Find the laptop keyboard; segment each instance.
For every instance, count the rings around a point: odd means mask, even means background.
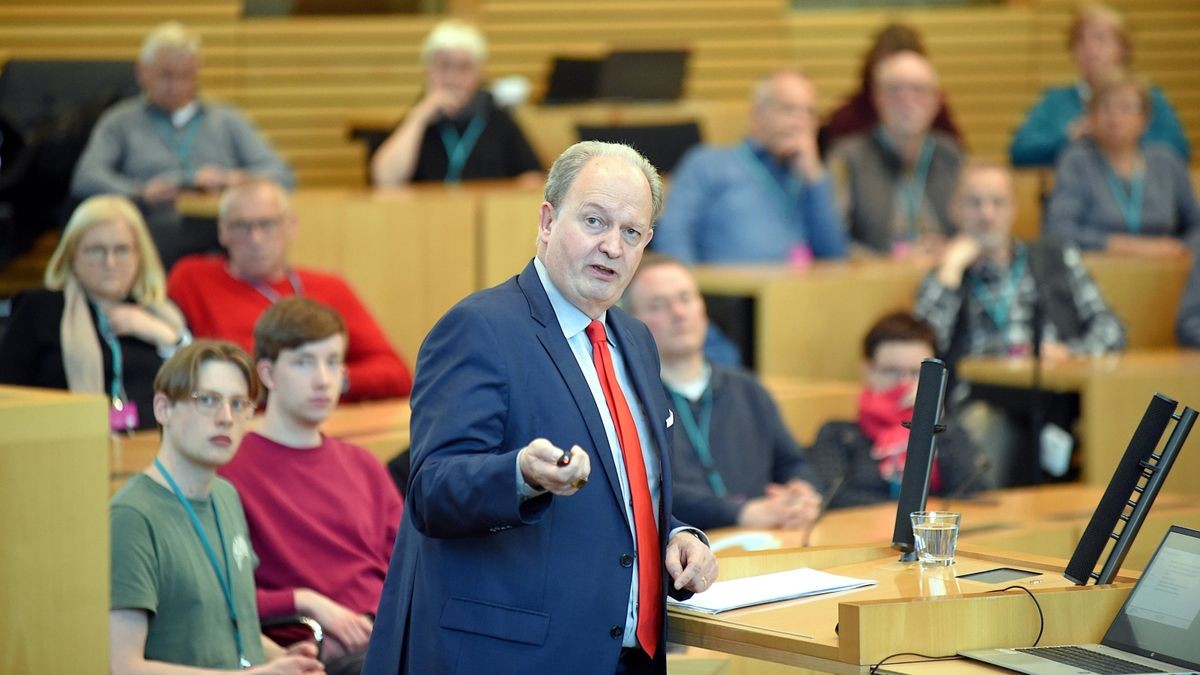
[[[1135,674],[1165,671],[1150,670],[1145,666],[1129,661],[1113,657],[1090,650],[1072,646],[1046,647],[1017,649],[1016,651],[1029,654],[1103,675]]]

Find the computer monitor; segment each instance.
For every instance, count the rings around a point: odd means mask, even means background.
[[[930,483],[935,444],[935,435],[944,429],[940,423],[947,382],[947,370],[944,362],[935,358],[927,358],[921,365],[910,430],[904,469],[895,520],[892,547],[902,552],[901,561],[916,561],[915,545],[910,516],[913,512],[925,510]]]

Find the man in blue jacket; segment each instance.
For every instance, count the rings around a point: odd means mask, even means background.
[[[421,349],[412,399],[412,469],[406,505],[367,658],[366,673],[664,673],[665,592],[687,595],[707,589],[718,568],[702,534],[671,518],[670,429],[675,420],[658,380],[659,361],[647,327],[614,307],[639,263],[661,201],[661,183],[649,162],[625,146],[587,142],[570,147],[552,166],[540,211],[536,258],[518,276],[497,287],[473,294],[450,310],[431,331]]]

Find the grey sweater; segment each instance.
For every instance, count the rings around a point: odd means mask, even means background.
[[[1098,146],[1088,138],[1071,145],[1060,157],[1055,172],[1055,185],[1046,213],[1044,231],[1087,250],[1104,250],[1111,234],[1129,233],[1123,212],[1109,183],[1107,161]],[[1200,232],[1200,213],[1191,184],[1187,167],[1173,149],[1166,145],[1149,144],[1144,147],[1145,176],[1139,233],[1148,236],[1166,235],[1191,238]],[[1129,195],[1129,181],[1121,181],[1125,194]]]
[[[196,168],[210,163],[224,169],[237,169],[276,180],[288,188],[294,187],[295,179],[291,169],[262,135],[241,113],[230,105],[201,101],[190,151],[187,157],[181,157],[178,148],[187,146],[188,130],[172,130],[168,141],[164,115],[140,96],[119,102],[104,113],[98,122],[76,167],[71,186],[72,195],[80,198],[105,193],[136,196],[144,182],[164,174],[178,176],[184,186]]]

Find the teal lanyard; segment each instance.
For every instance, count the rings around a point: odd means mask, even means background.
[[[739,149],[750,168],[755,173],[759,180],[783,207],[785,213],[796,219],[798,206],[800,201],[802,188],[798,180],[789,173],[782,183],[772,174],[764,164],[764,160],[755,153],[748,142],[740,144]]]
[[[447,156],[447,171],[444,183],[459,183],[467,160],[483,132],[486,125],[486,120],[482,114],[476,114],[460,137],[451,121],[446,121],[439,126],[442,140]]]
[[[113,332],[105,314],[101,308],[93,304],[97,320],[97,328],[100,336],[112,354],[112,364],[113,376],[110,388],[110,395],[113,407],[118,411],[124,410],[125,391],[123,381],[123,352],[118,338]]]
[[[258,279],[245,279],[256,291],[269,300],[271,304],[278,302],[282,297],[274,288]],[[302,281],[292,269],[288,269],[287,278],[295,296],[299,297],[304,295],[304,289]]]
[[[711,382],[700,398],[700,418],[698,422],[693,414],[690,402],[678,392],[668,389],[675,407],[679,414],[681,423],[692,445],[696,455],[706,472],[708,481],[715,495],[722,498],[727,495],[727,489],[715,466],[710,447],[711,420],[713,407]]]
[[[245,656],[242,639],[239,628],[237,612],[232,593],[229,563],[218,509],[210,493],[209,500],[213,513],[221,548],[221,553],[225,563],[223,572],[210,542],[193,508],[171,475],[161,463],[159,459],[155,457],[154,465],[166,480],[187,514],[196,533],[202,544],[214,572],[222,589],[233,628],[233,632],[238,653],[240,668],[248,668],[252,665]]]
[[[1110,164],[1105,160],[1105,171],[1110,190],[1122,213],[1126,225],[1130,233],[1136,234],[1140,232],[1142,212],[1145,175],[1145,163],[1139,159],[1135,165],[1130,181],[1130,187],[1128,193]]]
[[[992,293],[986,288],[978,275],[972,276],[972,290],[984,309],[999,329],[1004,330],[1009,323],[1010,319],[1009,313],[1026,266],[1027,253],[1023,250],[1018,253],[1010,269],[1010,276],[999,293]]]
[[[908,230],[906,237],[907,241],[916,241],[919,237],[919,216],[923,202],[934,153],[935,145],[932,139],[926,136],[911,176],[906,180],[900,181],[897,185],[904,207]],[[880,143],[887,147],[893,147],[892,143],[883,132],[881,128],[877,127],[875,134]]]
[[[198,109],[179,134],[171,123],[167,114],[156,108],[151,110],[151,116],[164,142],[173,153],[177,156],[184,171],[184,182],[188,184],[194,182],[195,167],[191,166],[191,155],[200,126],[201,119],[204,113],[202,109]]]

